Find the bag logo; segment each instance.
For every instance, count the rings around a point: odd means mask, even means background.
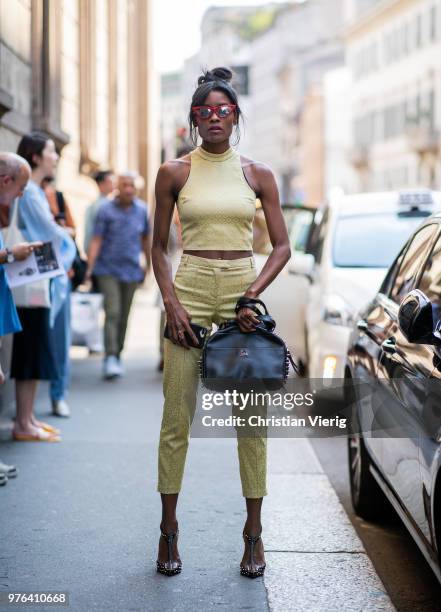
[[[248,351],[245,349],[240,349],[239,354],[240,357],[247,357],[248,355]]]

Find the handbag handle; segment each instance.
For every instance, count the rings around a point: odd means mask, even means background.
[[[263,307],[265,312],[265,315],[269,316],[274,324],[272,328],[273,330],[275,326],[275,323],[268,311],[266,306],[263,301],[257,298],[242,296],[237,301],[235,309],[236,314],[242,308],[246,307],[251,309],[258,314],[262,316],[255,306],[255,305],[259,305]],[[290,362],[295,372],[300,376],[300,370],[297,364],[293,360],[291,354],[289,350],[287,350],[287,355]]]
[[[266,315],[270,315],[267,308],[263,301],[257,298],[253,298],[244,296],[241,296],[237,301],[235,308],[236,315],[238,311],[243,308],[249,308],[257,312],[254,306],[258,304],[258,305],[262,306]],[[260,314],[262,313],[257,313]]]

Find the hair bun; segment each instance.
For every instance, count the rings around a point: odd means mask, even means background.
[[[198,78],[198,85],[200,85],[209,82],[221,81],[230,82],[232,79],[233,75],[232,71],[228,68],[224,67],[217,67],[211,70],[205,70],[203,75]]]

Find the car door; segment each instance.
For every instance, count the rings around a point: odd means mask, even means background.
[[[306,359],[306,353],[304,339],[304,322],[310,282],[306,276],[291,273],[289,261],[283,270],[260,296],[267,306],[277,325],[277,331],[286,342],[289,349],[295,357],[305,363]],[[282,209],[287,227],[291,247],[292,259],[300,257],[304,254],[316,213],[316,209],[309,207],[284,204]],[[262,267],[266,261],[266,257],[260,262]],[[258,256],[256,262],[259,268]]]
[[[307,247],[307,252],[313,255],[315,260],[315,264],[311,284],[309,289],[308,306],[305,319],[308,354],[309,361],[313,353],[312,347],[320,345],[320,324],[322,317],[322,298],[323,290],[322,281],[327,271],[323,258],[326,240],[331,223],[331,216],[330,209],[326,208],[313,229],[310,240]],[[317,364],[308,361],[309,375],[320,377],[317,373],[319,369],[317,365]]]
[[[419,456],[422,484],[421,493],[426,519],[423,523],[422,530],[427,540],[432,543],[432,547],[435,549],[435,539],[434,526],[431,521],[431,508],[434,485],[438,472],[440,450],[441,402],[441,346],[426,345],[427,357],[427,366],[431,371],[428,387],[423,401],[416,403],[415,408],[417,414],[419,430]],[[438,238],[425,264],[416,287],[423,292],[431,302],[434,322],[435,326],[441,317],[441,237]]]
[[[420,430],[418,405],[424,402],[428,379],[433,368],[433,351],[430,346],[409,343],[401,332],[398,323],[398,312],[400,303],[409,292],[416,287],[422,267],[438,233],[438,225],[434,223],[425,226],[414,235],[403,255],[390,291],[381,301],[381,322],[379,326],[383,333],[377,334],[378,349],[377,370],[378,389],[375,398],[375,423],[381,442],[381,467],[383,474],[419,528],[424,532],[426,528],[424,506],[421,493],[422,487],[419,459],[419,440]]]

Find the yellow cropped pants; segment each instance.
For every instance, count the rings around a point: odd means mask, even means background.
[[[198,360],[202,350],[194,347],[186,349],[173,343],[169,339],[164,339],[164,361],[163,384],[164,403],[158,455],[158,492],[166,494],[174,494],[180,492],[189,440],[190,427],[194,417],[199,374]],[[174,281],[175,292],[180,302],[192,317],[191,322],[210,328],[212,323],[219,324],[224,321],[235,317],[234,308],[238,298],[242,296],[256,278],[255,262],[253,257],[245,257],[234,260],[209,259],[193,255],[183,254]],[[252,437],[237,437],[239,464],[243,496],[247,498],[259,498],[267,495],[266,484],[267,446],[266,436],[258,432]]]

